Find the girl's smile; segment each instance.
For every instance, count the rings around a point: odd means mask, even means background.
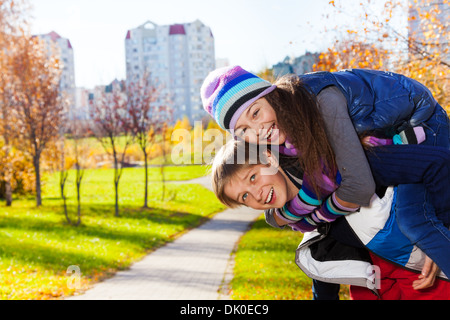
[[[276,123],[274,122],[267,131],[260,141],[261,142],[262,142],[266,141],[267,143],[272,144],[271,142],[273,141],[278,142],[278,141],[280,134],[279,134],[280,132],[278,127]],[[278,143],[273,143],[276,144],[280,144]]]
[[[239,118],[234,129],[234,135],[239,137],[250,143],[262,144],[266,143],[279,145],[284,143],[286,139],[285,134],[279,129],[274,109],[270,105],[265,98],[261,98],[254,102]]]

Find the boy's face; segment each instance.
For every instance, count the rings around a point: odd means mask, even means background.
[[[274,144],[279,145],[284,143],[286,139],[285,134],[279,129],[275,111],[265,98],[260,98],[245,110],[239,118],[234,129],[234,134],[239,137],[250,143],[259,144]]]
[[[263,210],[273,208],[280,208],[287,202],[288,192],[288,187],[284,176],[278,171],[274,175],[267,165],[257,164],[240,170],[231,178],[229,183],[225,186],[224,191],[227,196],[246,206],[259,210]]]

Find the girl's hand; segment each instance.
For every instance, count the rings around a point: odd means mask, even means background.
[[[425,263],[423,267],[422,272],[418,279],[419,280],[414,281],[412,286],[414,290],[420,290],[428,288],[433,286],[435,281],[436,276],[439,271],[439,269],[435,263],[427,256],[426,255]]]
[[[336,195],[335,194],[335,198],[338,203],[339,204],[345,207],[354,209],[358,209],[360,206],[358,204],[347,202],[343,200],[342,200]]]

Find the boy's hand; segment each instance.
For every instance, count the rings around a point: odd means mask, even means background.
[[[419,280],[414,281],[412,286],[414,290],[420,290],[428,288],[433,286],[435,281],[436,276],[439,271],[439,269],[435,263],[427,256],[426,255],[425,263],[422,269],[422,272],[418,279]]]
[[[280,209],[276,208],[277,209],[273,209],[273,215],[276,222],[280,227],[287,225],[292,222],[290,221],[289,221],[282,217],[282,216],[279,212]]]

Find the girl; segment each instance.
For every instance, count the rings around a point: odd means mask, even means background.
[[[348,213],[355,212],[362,206],[367,206],[375,190],[375,182],[359,139],[369,134],[391,138],[396,134],[412,127],[423,125],[426,136],[425,144],[449,148],[449,120],[444,110],[436,102],[429,91],[424,86],[413,80],[397,74],[370,70],[348,70],[334,73],[322,72],[296,77],[284,77],[273,85],[237,66],[218,69],[209,75],[202,86],[201,94],[204,107],[221,127],[250,142],[276,144],[281,146],[280,151],[293,155],[299,150],[297,158],[302,169],[309,174],[312,191],[319,193],[318,177],[325,175],[331,182],[339,171],[341,178],[339,188],[323,202],[328,205],[332,201]],[[407,237],[430,256],[446,274],[450,274],[450,255],[441,252],[450,252],[449,209],[439,212],[439,217],[424,211],[427,196],[423,184],[411,184],[398,186],[398,204],[396,208],[396,216],[400,228]],[[406,167],[391,162],[389,174],[404,173]],[[274,217],[269,215],[268,220],[271,224],[276,225]]]
[[[408,239],[401,235],[390,217],[396,213],[389,213],[393,196],[388,189],[387,195],[381,199],[374,196],[369,207],[363,207],[360,212],[324,225],[326,231],[305,234],[304,240],[297,251],[296,262],[303,271],[312,278],[334,283],[342,283],[359,286],[359,288],[351,287],[352,297],[359,299],[368,299],[376,297],[361,287],[366,286],[365,273],[368,267],[364,262],[371,262],[381,267],[381,285],[376,292],[383,299],[450,299],[450,283],[438,279],[432,289],[418,291],[413,289],[425,289],[422,279],[417,280],[417,274],[404,268],[419,270],[423,257],[419,250],[414,250]],[[282,154],[279,160],[271,153],[266,154],[248,146],[250,145],[240,140],[228,142],[218,153],[212,166],[213,189],[221,202],[231,207],[246,205],[255,209],[271,209],[278,210],[283,204],[296,195],[302,186],[296,177],[301,176],[298,166],[293,166],[292,161]],[[434,280],[434,272],[427,278],[431,287]],[[274,165],[278,170],[267,170],[268,163]],[[383,259],[387,259],[403,266],[402,269]],[[367,256],[366,249],[370,250],[370,260]],[[444,161],[438,155],[437,163]],[[237,159],[239,155],[244,155],[245,159]],[[449,167],[450,163],[446,161],[443,166]],[[422,166],[425,171],[421,173],[426,175],[426,166]],[[431,147],[423,147],[420,152]],[[372,154],[377,154],[377,147]],[[408,256],[406,263],[403,257]],[[398,147],[394,152],[398,152]]]

